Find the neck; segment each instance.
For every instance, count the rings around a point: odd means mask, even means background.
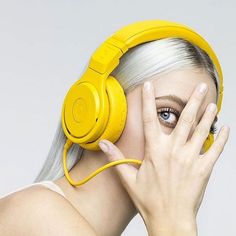
[[[122,231],[124,230],[130,221],[137,213],[136,209],[128,194],[124,188],[117,173],[113,166],[100,173],[84,184],[77,187],[72,186],[64,176],[54,182],[63,190],[67,198],[76,209],[89,223],[96,231],[100,235],[121,235]],[[81,158],[79,161],[69,172],[72,179],[77,182],[83,179],[98,168],[108,163],[106,156],[102,151],[94,151],[84,150]]]

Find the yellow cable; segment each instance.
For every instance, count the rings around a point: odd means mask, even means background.
[[[78,186],[83,184],[87,182],[92,178],[94,177],[99,173],[110,167],[120,164],[129,163],[135,163],[141,165],[142,161],[134,159],[126,159],[114,161],[107,164],[99,168],[95,171],[91,173],[88,177],[84,178],[84,180],[80,181],[76,183],[76,182],[72,180],[68,172],[67,165],[67,152],[73,143],[71,140],[67,139],[65,146],[64,144],[63,155],[63,167],[65,175],[67,179],[70,183],[70,184],[74,186]]]

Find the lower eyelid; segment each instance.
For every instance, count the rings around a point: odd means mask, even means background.
[[[175,128],[176,125],[178,121],[178,118],[177,121],[174,125],[170,123],[165,121],[163,118],[159,117],[159,113],[158,116],[158,117],[161,123],[163,123],[165,127],[167,126],[169,128]]]

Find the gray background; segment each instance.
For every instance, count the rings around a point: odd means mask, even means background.
[[[236,19],[235,13],[236,7],[235,1],[158,1],[147,0],[143,1],[113,1],[70,1],[66,0],[48,1],[0,1],[0,104],[1,108],[0,125],[1,134],[0,181],[0,195],[32,182],[39,171],[48,153],[60,114],[62,102],[67,91],[77,78],[93,51],[112,33],[126,24],[145,19],[162,19],[176,21],[190,26],[202,35],[212,46],[219,58],[223,70],[225,91],[222,110],[219,116],[218,128],[227,123],[231,128],[230,138],[220,158],[214,168],[197,218],[198,222],[199,235],[236,235],[235,218],[236,207],[235,168],[236,163],[235,148],[232,141],[236,139],[234,118],[236,114],[235,109],[235,79],[234,71],[235,67],[236,37],[234,23]],[[147,235],[145,227],[140,216],[136,216],[130,223],[122,235]]]

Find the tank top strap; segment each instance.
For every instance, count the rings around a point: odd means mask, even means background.
[[[64,193],[60,187],[52,181],[44,180],[46,181],[42,181],[34,184],[39,184],[44,186],[52,190],[53,191],[54,191],[60,194],[66,198],[66,197]]]
[[[9,195],[22,190],[29,187],[37,185],[41,185],[52,190],[53,191],[57,192],[58,193],[64,197],[66,198],[65,194],[64,193],[60,187],[52,181],[48,180],[43,180],[45,181],[42,181],[34,183],[29,184],[19,188],[14,191],[12,191],[8,193],[1,196],[0,195],[0,199],[5,197]]]

